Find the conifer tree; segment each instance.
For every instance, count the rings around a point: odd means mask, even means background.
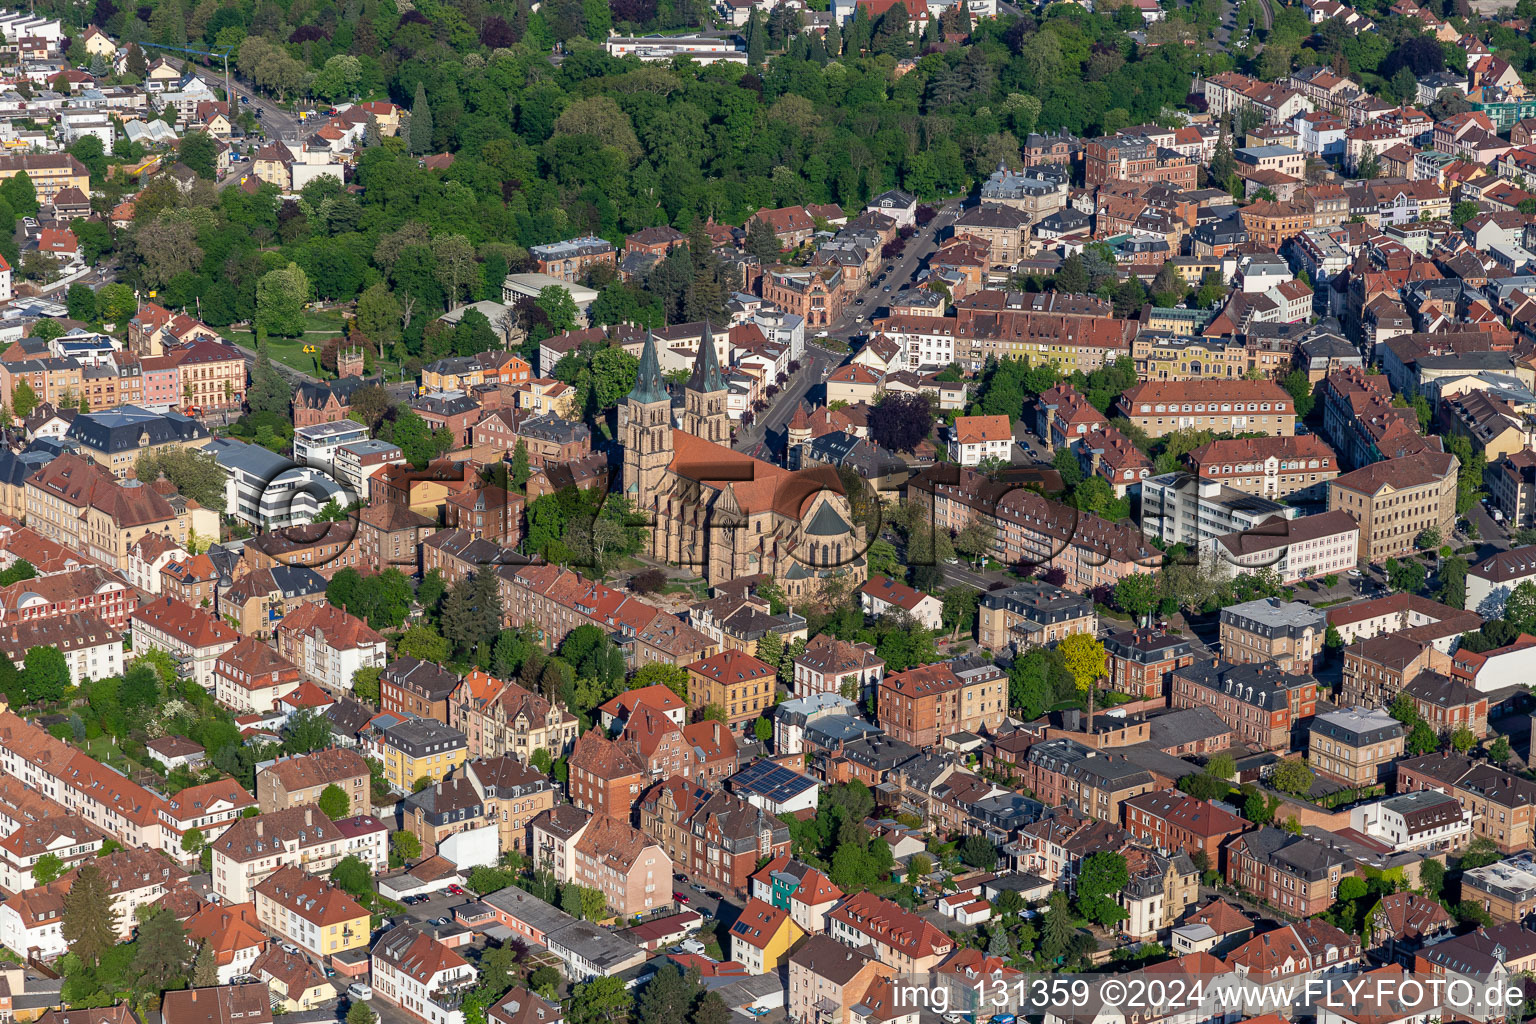
[[[96,967],[105,951],[115,945],[117,940],[117,914],[112,905],[106,882],[99,868],[87,862],[80,870],[64,899],[61,926],[62,934],[71,951],[88,967]]]
[[[433,121],[423,82],[418,82],[412,107],[409,134],[409,147],[413,154],[426,154],[432,150]]]

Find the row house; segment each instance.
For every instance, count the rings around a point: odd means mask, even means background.
[[[386,662],[384,638],[359,618],[328,603],[304,603],[280,620],[274,630],[278,652],[310,679],[334,693],[350,691],[355,673],[364,668],[383,668]]]
[[[1122,754],[1094,749],[1069,738],[1062,737],[1037,743],[1029,748],[1022,766],[1025,783],[1036,798],[1048,806],[1062,806],[1087,817],[1119,824],[1123,801],[1156,788],[1156,781],[1151,773],[1130,761]]]
[[[1320,913],[1336,901],[1339,880],[1355,872],[1355,862],[1342,849],[1308,834],[1294,835],[1281,829],[1265,826],[1237,837],[1228,844],[1225,876],[1229,884],[1266,901],[1284,912],[1301,917]]]
[[[1222,849],[1229,839],[1246,831],[1252,826],[1249,822],[1210,803],[1173,790],[1165,789],[1144,793],[1126,800],[1122,804],[1123,828],[1134,838],[1164,853],[1183,851],[1202,858],[1208,866],[1220,870]]]
[[[214,697],[219,703],[238,714],[267,714],[277,709],[280,699],[297,689],[304,680],[299,669],[267,644],[251,636],[243,636],[216,659],[212,672]]]
[[[790,842],[789,828],[774,815],[729,793],[709,791],[687,781],[674,778],[660,782],[647,791],[638,802],[640,829],[660,844],[677,870],[728,892],[744,892],[760,860],[789,854]]]
[[[1232,729],[1236,738],[1264,749],[1283,751],[1290,749],[1292,728],[1316,712],[1318,682],[1309,674],[1291,674],[1265,663],[1236,664],[1218,660],[1192,664],[1173,671],[1170,704],[1174,708],[1208,708]]]
[[[184,548],[189,527],[188,516],[178,514],[164,497],[151,487],[122,485],[96,463],[73,454],[62,454],[27,479],[24,486],[27,525],[45,537],[114,569],[126,569],[131,547],[148,534],[160,535]]]
[[[1042,497],[1019,483],[994,481],[980,473],[945,464],[920,472],[908,482],[909,499],[922,505],[936,527],[958,533],[975,519],[990,529],[991,557],[1005,564],[1062,569],[1067,575],[1064,586],[1079,592],[1112,585],[1125,576],[1145,572],[1161,563],[1161,555],[1133,525],[1107,521]]]
[[[370,912],[345,891],[326,879],[314,876],[295,866],[284,866],[255,886],[256,919],[269,931],[318,960],[366,947],[371,935]]]
[[[227,905],[253,901],[255,887],[283,867],[297,866],[313,874],[327,874],[343,857],[344,836],[335,823],[314,806],[306,805],[240,819],[212,844],[212,888]],[[387,867],[387,858],[381,857],[370,865],[376,872]]]
[[[672,906],[672,880],[673,862],[659,843],[628,823],[608,816],[594,817],[574,847],[575,883],[602,891],[610,909],[625,917],[650,913],[659,908]]]
[[[828,915],[828,935],[843,945],[867,951],[895,972],[907,974],[932,971],[954,948],[954,942],[928,920],[868,891],[852,895]]]
[[[131,615],[133,652],[138,657],[151,650],[163,651],[176,660],[178,676],[191,680],[209,691],[216,690],[215,667],[219,659],[239,642],[240,637],[221,620],[207,611],[193,607],[167,596],[140,607]]]
[[[1396,767],[1396,792],[1401,793],[1432,789],[1454,797],[1471,816],[1473,838],[1488,838],[1505,854],[1516,853],[1529,848],[1533,838],[1533,822],[1536,818],[1536,783],[1487,763],[1475,763],[1469,758],[1449,751],[1400,761]]]
[[[609,634],[617,634],[617,642],[634,668],[655,662],[683,667],[716,654],[720,646],[675,616],[625,593],[591,581],[569,570],[549,565],[518,565],[498,568],[503,607],[504,626],[532,626],[542,644],[554,648],[576,626],[592,624]]]
[[[136,595],[122,580],[96,565],[88,565],[69,571],[50,574],[0,587],[0,626],[38,623],[74,615],[89,615],[101,621],[116,637],[121,635],[137,605]]]
[[[355,749],[337,747],[305,754],[281,757],[256,774],[257,801],[261,812],[266,813],[317,803],[328,788],[335,786],[348,798],[348,814],[366,814],[371,808],[370,769],[363,757]]]
[[[1007,713],[1007,678],[999,671],[986,667],[969,668],[961,664],[938,663],[887,676],[879,682],[877,705],[880,725],[888,736],[921,747],[932,747],[955,732],[992,732],[1000,726]]]
[[[544,749],[554,758],[563,757],[577,739],[579,723],[563,706],[528,690],[516,682],[500,680],[476,668],[449,689],[446,698],[446,722],[466,734],[470,758],[487,758],[511,755],[527,762],[537,750]],[[439,692],[448,684],[446,679],[434,684],[433,694]],[[413,673],[419,676],[432,667],[423,665]]]

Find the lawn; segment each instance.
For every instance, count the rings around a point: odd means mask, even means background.
[[[297,370],[326,379],[335,376],[329,371],[319,370],[317,364],[318,351],[312,354],[303,351],[306,345],[320,349],[330,337],[343,334],[343,315],[338,311],[309,311],[305,315],[306,332],[304,336],[295,338],[268,337],[268,349],[273,359]],[[223,328],[222,337],[253,350],[257,344],[253,330],[231,327]]]
[[[139,766],[124,755],[110,735],[103,735],[76,745],[89,756],[126,774],[136,770]]]

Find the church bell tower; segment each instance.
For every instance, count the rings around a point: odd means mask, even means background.
[[[717,444],[729,444],[730,428],[726,403],[728,391],[721,372],[710,326],[706,320],[702,342],[685,392],[684,431]]]
[[[632,498],[636,507],[648,507],[664,477],[673,456],[671,412],[671,398],[661,374],[653,335],[648,330],[639,364],[636,384],[626,399],[624,443],[624,492]]]

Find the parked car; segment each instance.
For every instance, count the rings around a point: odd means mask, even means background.
[[[467,891],[457,884],[452,884],[447,887],[447,892],[456,896],[467,896]]]
[[[439,927],[445,926],[450,923],[448,917],[441,917],[434,919],[430,922],[432,926]]]
[[[1348,574],[1350,577],[1359,578],[1363,577],[1363,572],[1358,569],[1352,568],[1348,570]]]
[[[718,901],[724,899],[724,897],[722,893],[712,890],[707,890],[705,894],[707,896]]]
[[[675,892],[674,897],[677,902],[685,905],[690,902],[690,898],[685,894],[681,892]]]
[[[694,891],[702,893],[707,892],[707,887],[700,883],[695,882],[690,886]]]
[[[348,986],[347,991],[348,998],[358,1001],[367,1001],[371,1000],[373,993],[370,985],[362,982],[354,982]]]

